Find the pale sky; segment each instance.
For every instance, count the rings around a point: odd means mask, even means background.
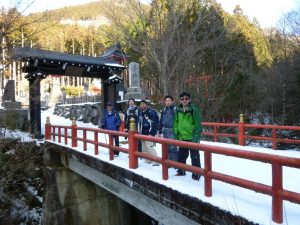
[[[215,0],[221,4],[225,11],[232,13],[235,6],[239,4],[243,10],[244,14],[251,20],[255,17],[259,21],[260,25],[264,28],[272,26],[276,26],[276,24],[280,18],[283,14],[288,12],[293,9],[300,8],[300,0]],[[33,12],[48,10],[54,9],[66,6],[82,4],[89,2],[97,1],[95,0],[0,0],[0,6],[14,6],[18,2],[22,2],[24,6],[26,6],[33,2],[35,2],[23,13],[26,14]],[[149,2],[149,0],[141,0],[144,2]],[[24,9],[24,7],[19,7],[20,9]]]
[[[223,9],[231,14],[236,5],[240,5],[243,10],[243,13],[248,16],[251,21],[255,17],[259,22],[262,28],[264,28],[272,26],[276,26],[276,24],[282,15],[292,10],[300,7],[300,0],[215,0],[219,3],[221,3]]]

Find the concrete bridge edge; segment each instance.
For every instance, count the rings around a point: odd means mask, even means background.
[[[138,192],[108,176],[98,171],[83,164],[76,160],[69,158],[68,161],[68,165],[64,165],[76,173],[82,176],[103,188],[128,203],[132,205],[153,218],[165,225],[179,225],[184,224],[195,225],[199,224],[180,214],[158,202]]]

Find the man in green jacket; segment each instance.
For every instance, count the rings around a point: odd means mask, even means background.
[[[198,107],[190,102],[190,94],[187,92],[182,92],[180,95],[180,99],[181,103],[176,109],[175,114],[173,128],[176,139],[184,141],[194,142],[198,143],[200,140],[202,130],[201,123],[201,115]],[[197,150],[187,148],[179,147],[179,155],[178,162],[185,163],[186,165],[186,160],[188,157],[190,151],[192,164],[194,166],[201,167],[200,162],[200,158],[199,151]],[[185,176],[185,171],[178,168],[176,176]],[[200,180],[200,175],[192,173],[192,179],[196,180]]]

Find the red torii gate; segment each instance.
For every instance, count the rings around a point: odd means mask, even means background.
[[[190,86],[195,84],[195,80],[202,81],[204,81],[205,89],[205,97],[208,98],[208,81],[211,80],[212,80],[212,75],[199,75],[197,76],[193,75],[189,75],[186,81],[187,84],[190,85]]]

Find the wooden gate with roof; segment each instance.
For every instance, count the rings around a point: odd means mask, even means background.
[[[114,93],[115,84],[123,81],[119,76],[125,68],[125,67],[113,59],[109,59],[106,57],[95,57],[69,54],[23,47],[15,47],[12,52],[12,60],[25,62],[22,71],[27,74],[26,78],[29,82],[29,109],[31,125],[30,129],[35,138],[41,138],[41,116],[40,109],[41,111],[40,94],[40,81],[50,75],[74,76],[78,77],[97,78],[102,80],[101,97],[101,111],[103,111],[105,105],[106,105],[109,93]],[[115,103],[115,95],[109,96]]]

